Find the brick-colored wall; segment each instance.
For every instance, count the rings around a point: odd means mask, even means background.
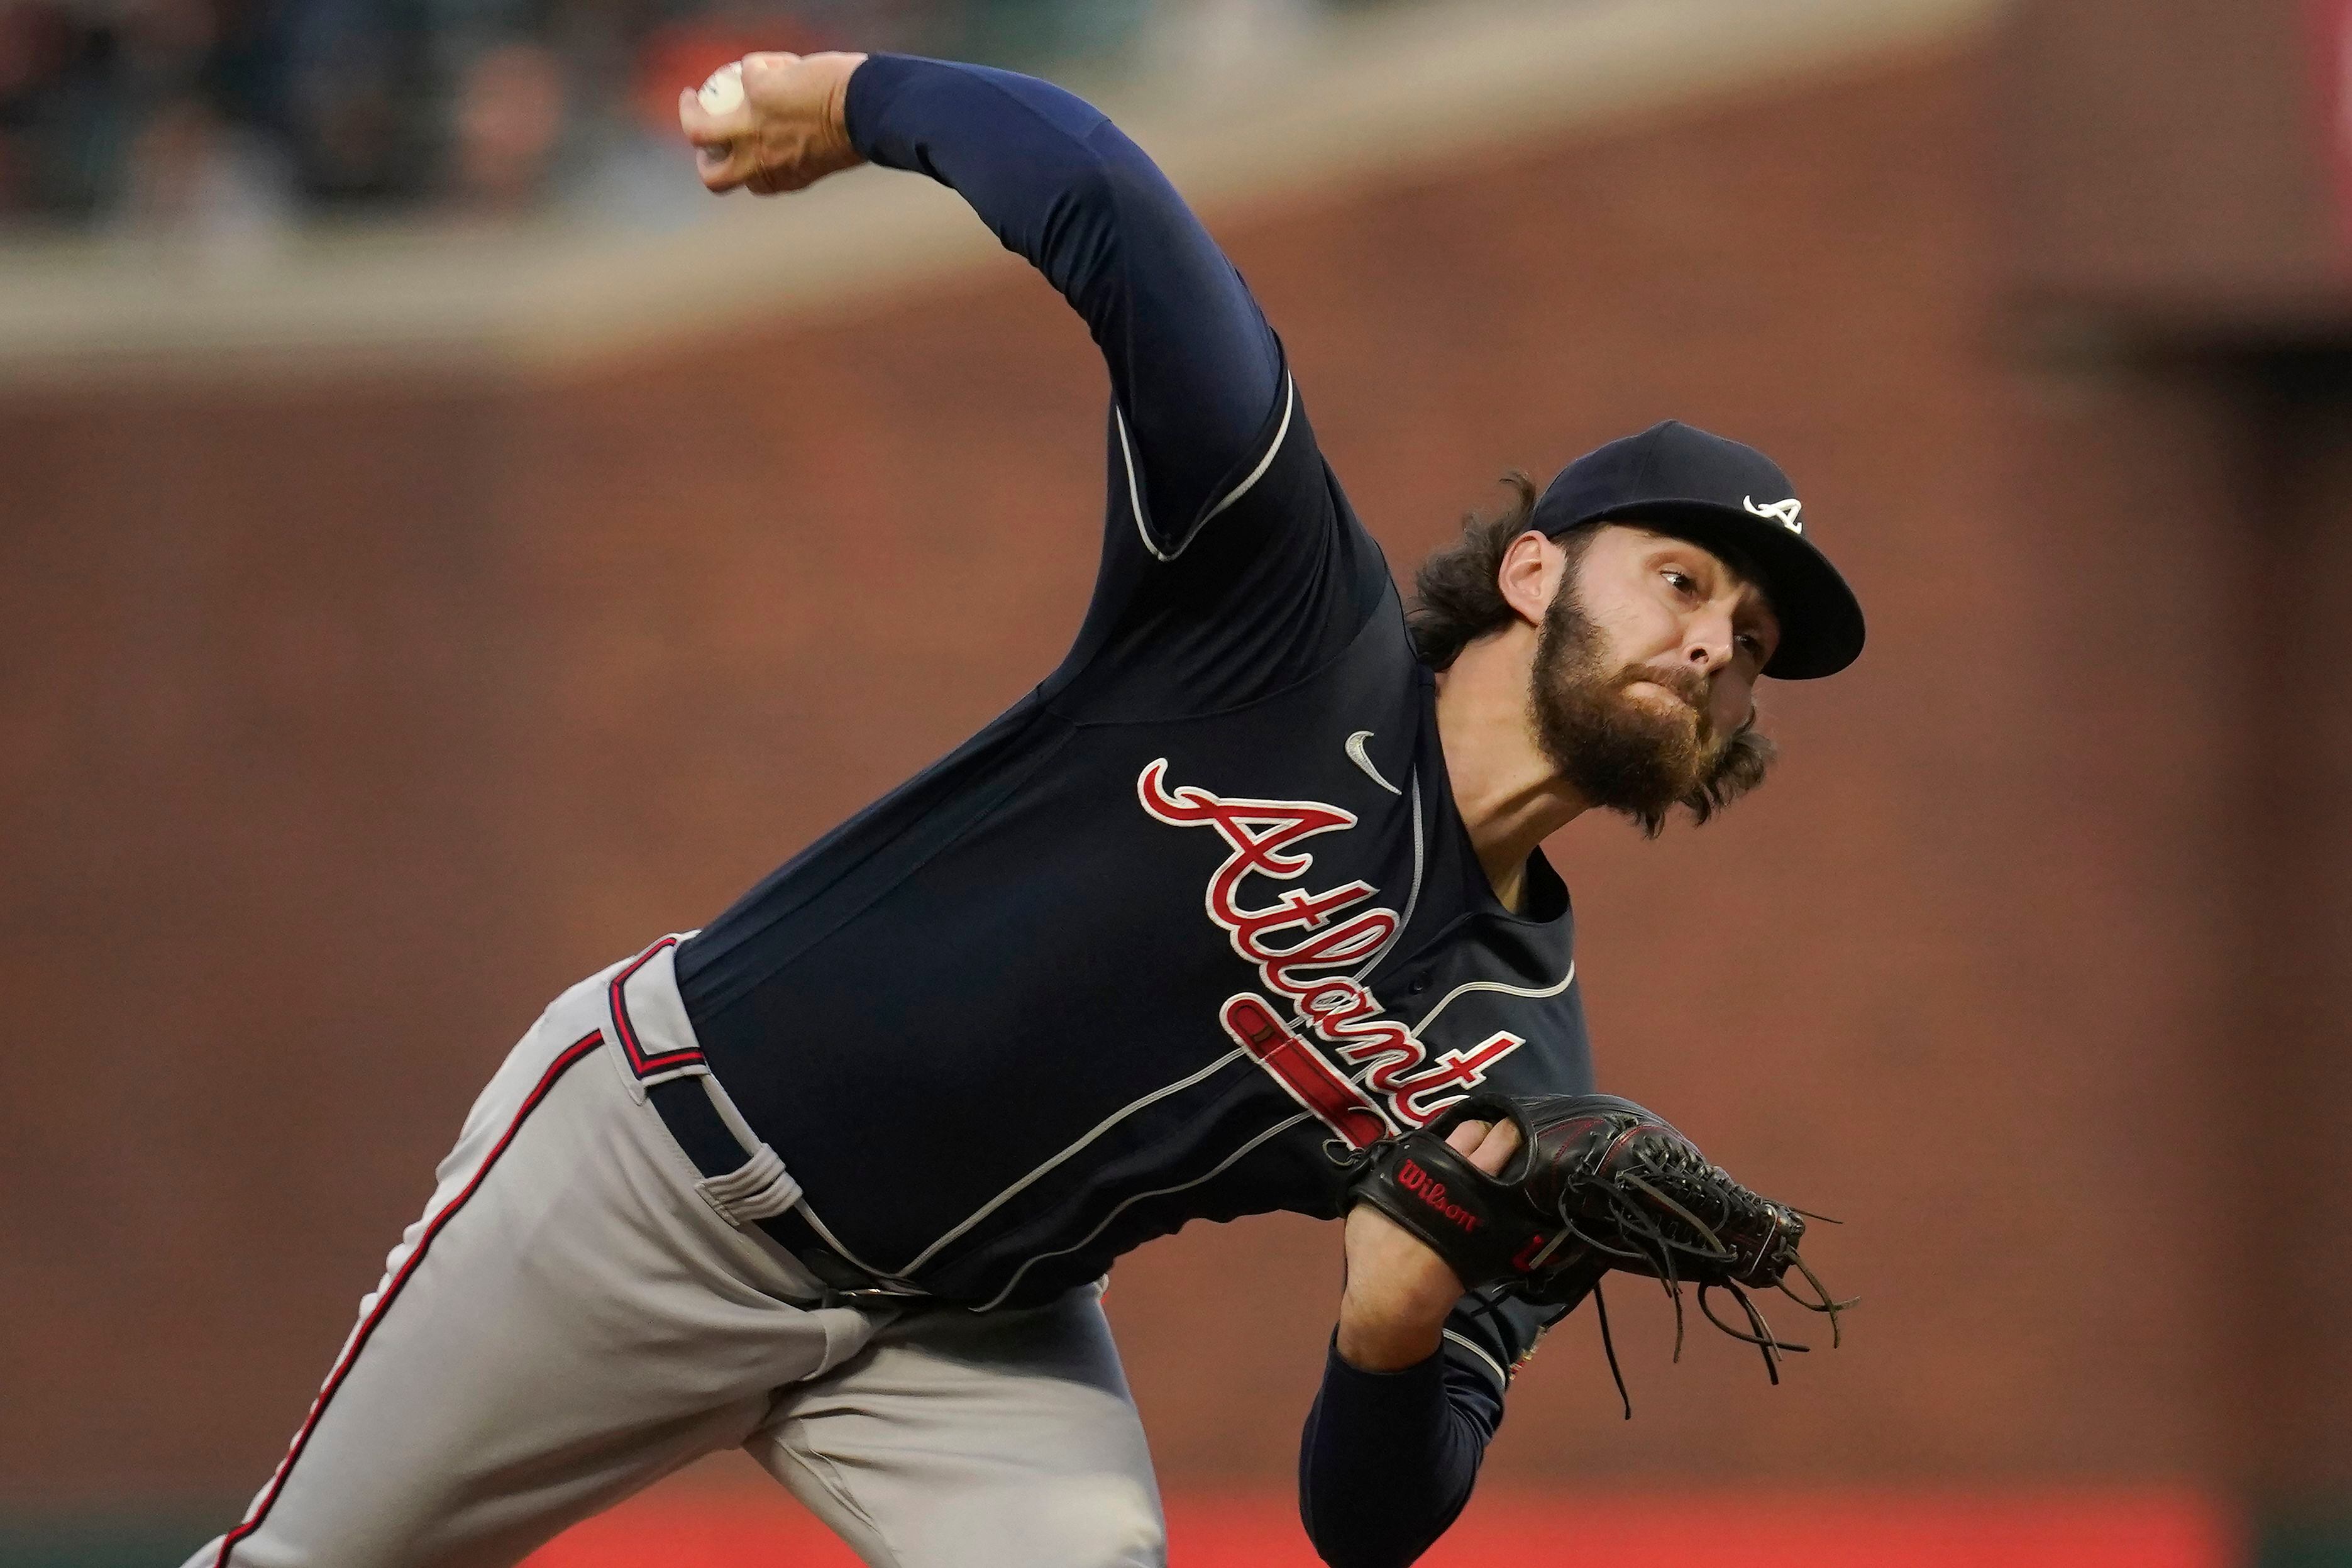
[[[1987,66],[1964,57],[1800,86],[1581,144],[1218,223],[1286,341],[1330,458],[1401,568],[1442,538],[1507,464],[1538,470],[1667,414],[1740,435],[1780,457],[1871,612],[1872,647],[1850,675],[1766,697],[1787,756],[1773,784],[1717,826],[1649,845],[1612,821],[1578,824],[1553,847],[1575,892],[1604,1082],[1664,1108],[1736,1171],[1847,1221],[1817,1248],[1831,1281],[1864,1298],[1843,1351],[1801,1358],[1782,1385],[1706,1331],[1670,1368],[1664,1302],[1625,1288],[1616,1318],[1639,1418],[1621,1423],[1589,1323],[1570,1324],[1524,1382],[1493,1463],[1508,1479],[2280,1478],[2287,1462],[2252,1435],[2288,1410],[2300,1484],[2352,1477],[2326,1413],[2352,1380],[2318,1313],[2274,1304],[2311,1278],[2246,1238],[2275,1137],[2326,1152],[2326,973],[2343,947],[2340,805],[2308,837],[2280,826],[2342,770],[2323,637],[2281,642],[2269,509],[2340,517],[2352,470],[2312,459],[2258,509],[2242,480],[2294,420],[2345,447],[2343,405],[2277,400],[2199,365],[2035,365],[2013,353],[2000,302]],[[11,824],[0,957],[15,1030],[0,1159],[0,1497],[245,1490],[267,1474],[480,1080],[547,996],[585,970],[710,914],[781,857],[963,735],[1044,672],[1074,630],[1089,581],[1103,472],[1101,375],[1076,320],[1011,260],[929,299],[692,345],[585,380],[13,394],[0,405],[0,804]],[[1188,1232],[1122,1264],[1110,1299],[1168,1480],[1281,1477],[1315,1376],[1336,1290],[1336,1236],[1283,1217]],[[2315,520],[2296,603],[2318,621],[2342,549]],[[2249,749],[2281,731],[2325,743],[2284,780]]]
[[[2295,331],[2323,321],[2342,324],[2352,299],[2352,189],[2341,173],[2352,157],[2352,127],[2343,120],[2348,73],[2341,56],[2342,0],[2013,0],[2002,32],[1999,132],[2009,167],[2006,242],[2021,290],[2046,303],[2126,313],[2176,331]]]

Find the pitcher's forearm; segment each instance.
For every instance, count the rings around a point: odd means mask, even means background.
[[[1332,1568],[1399,1568],[1419,1557],[1454,1521],[1469,1498],[1487,1444],[1502,1415],[1501,1396],[1482,1375],[1437,1352],[1393,1372],[1370,1372],[1348,1363],[1335,1347],[1302,1434],[1300,1458],[1301,1521],[1318,1552]]]

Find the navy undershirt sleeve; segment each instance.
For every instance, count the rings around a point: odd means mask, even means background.
[[[1310,1540],[1330,1568],[1402,1568],[1420,1556],[1451,1526],[1468,1500],[1487,1445],[1501,1423],[1509,1378],[1568,1309],[1507,1299],[1491,1304],[1466,1296],[1449,1316],[1440,1351],[1414,1366],[1386,1374],[1358,1370],[1338,1354],[1335,1333],[1320,1388],[1304,1426],[1300,1453],[1300,1514]]]
[[[1243,280],[1158,168],[1130,139],[1085,100],[1036,79],[992,68],[899,56],[873,55],[852,75],[846,102],[847,131],[857,152],[877,165],[920,172],[957,190],[1008,248],[1035,265],[1085,320],[1106,361],[1129,432],[1152,525],[1165,545],[1181,536],[1217,498],[1212,493],[1258,441],[1282,384],[1281,349]]]
[[[1503,1397],[1487,1374],[1442,1352],[1393,1373],[1355,1369],[1339,1355],[1335,1344],[1328,1350],[1323,1381],[1305,1425],[1300,1451],[1301,1521],[1319,1554],[1331,1568],[1402,1568],[1416,1560],[1453,1523],[1468,1500],[1486,1445],[1503,1416]]]

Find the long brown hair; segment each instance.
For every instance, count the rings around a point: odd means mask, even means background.
[[[1512,468],[1500,480],[1515,493],[1510,504],[1486,517],[1474,510],[1464,517],[1459,539],[1429,553],[1414,574],[1415,600],[1407,612],[1408,627],[1418,659],[1432,669],[1445,670],[1467,644],[1507,626],[1516,615],[1500,592],[1498,578],[1501,561],[1512,542],[1530,528],[1538,489],[1525,472]],[[1585,531],[1580,530],[1560,539],[1563,548],[1580,554]]]

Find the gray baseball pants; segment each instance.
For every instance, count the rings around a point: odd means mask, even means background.
[[[474,1105],[423,1218],[403,1236],[287,1456],[238,1526],[190,1558],[188,1568],[457,1568],[514,1563],[562,1530],[710,1452],[740,1445],[867,1562],[887,1568],[1086,1568],[1165,1563],[1163,1526],[1148,1451],[1093,1286],[1034,1309],[979,1315],[950,1308],[818,1306],[822,1287],[755,1226],[722,1216],[741,1188],[705,1181],[675,1142],[614,1039],[606,991],[618,964],[560,996],[514,1049]],[[628,978],[630,1012],[648,1054],[693,1047],[666,954]]]

